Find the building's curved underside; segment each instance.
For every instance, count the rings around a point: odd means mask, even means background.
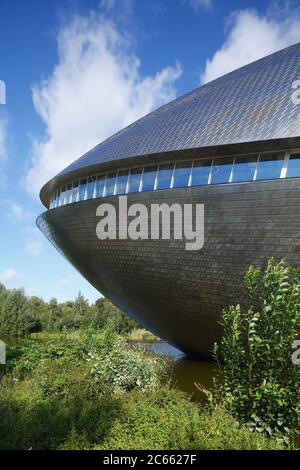
[[[184,249],[184,242],[176,240],[113,240],[99,241],[96,236],[96,208],[103,199],[96,198],[51,209],[38,217],[38,226],[49,239],[92,284],[122,309],[159,335],[190,354],[208,354],[220,334],[219,318],[222,308],[231,303],[243,302],[242,276],[249,264],[264,265],[270,256],[283,257],[294,266],[300,262],[300,178],[283,179],[191,187],[128,194],[128,203],[141,202],[149,207],[151,203],[205,203],[205,244],[202,250],[189,252]],[[300,78],[300,45],[295,45],[220,78],[166,105],[113,136],[77,160],[43,187],[40,198],[49,208],[50,196],[59,185],[92,172],[120,168],[139,163],[157,162],[214,155],[226,155],[276,149],[300,148],[299,109],[291,99],[293,91],[292,83]],[[110,196],[104,200],[117,206],[118,196]]]
[[[220,330],[218,320],[223,307],[243,301],[242,276],[249,265],[263,265],[269,257],[285,258],[289,263],[300,264],[300,179],[282,180],[158,191],[128,195],[128,203],[142,202],[148,206],[152,203],[166,202],[170,204],[177,202],[194,203],[200,201],[205,204],[205,242],[203,250],[186,252],[183,241],[133,240],[111,240],[101,241],[96,238],[96,209],[100,202],[98,198],[64,206],[44,213],[38,220],[39,227],[76,268],[98,289],[127,313],[141,322],[148,328],[188,353],[206,355],[210,353],[213,344],[218,338]],[[117,206],[118,196],[105,198]]]

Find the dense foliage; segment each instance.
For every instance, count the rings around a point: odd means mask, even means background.
[[[0,332],[5,335],[21,336],[32,331],[39,328],[39,323],[35,318],[29,302],[25,295],[24,291],[21,289],[8,291],[4,286],[0,284]]]
[[[193,401],[184,393],[169,386],[166,380],[169,362],[129,346],[108,326],[96,333],[92,330],[49,334],[43,337],[43,341],[24,339],[16,346],[8,348],[8,363],[2,370],[3,375],[0,381],[0,449],[172,449],[283,449],[283,443],[277,439],[270,439],[261,434],[250,432],[245,426],[238,426],[237,421],[220,407],[211,412]]]
[[[300,368],[291,363],[291,347],[300,330],[300,269],[292,269],[271,259],[265,272],[251,267],[244,278],[248,301],[246,305],[228,307],[223,313],[224,336],[216,351],[217,357],[222,360],[222,379],[211,396],[214,406],[200,405],[191,401],[190,397],[177,389],[171,381],[170,362],[133,346],[132,342],[141,339],[145,332],[106,299],[100,299],[91,306],[80,293],[74,302],[59,303],[54,298],[48,303],[36,297],[27,297],[22,289],[9,290],[0,284],[0,335],[25,336],[16,346],[7,347],[7,364],[0,367],[0,449],[253,449],[280,449],[290,446],[285,437],[295,433],[299,425],[300,404],[299,400]]]
[[[72,330],[91,326],[97,329],[102,328],[108,319],[114,322],[116,331],[120,333],[128,333],[139,325],[135,321],[131,319],[115,306],[108,300],[104,298],[99,299],[91,306],[80,292],[75,300],[60,303],[54,298],[47,302],[35,296],[29,297],[26,296],[23,289],[18,289],[8,290],[0,283],[0,334],[7,336],[24,336],[29,333],[42,330],[53,331]]]
[[[278,432],[288,435],[299,429],[300,407],[299,389],[300,385],[300,366],[293,365],[291,358],[292,345],[299,335],[300,329],[300,269],[294,269],[285,266],[284,261],[278,262],[271,258],[264,273],[258,268],[251,267],[245,275],[245,286],[248,300],[247,305],[243,308],[239,305],[230,307],[224,310],[222,319],[224,328],[224,335],[221,343],[216,352],[224,362],[224,382],[221,387],[221,397],[227,408],[240,422],[247,423],[254,430],[271,434]]]

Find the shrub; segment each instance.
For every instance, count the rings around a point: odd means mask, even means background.
[[[285,266],[284,261],[276,262],[271,258],[264,273],[258,268],[251,267],[246,274],[244,281],[248,301],[246,307],[231,306],[223,311],[222,320],[224,331],[224,335],[220,344],[216,349],[216,355],[224,361],[223,375],[224,381],[220,388],[221,394],[218,394],[224,402],[226,407],[240,422],[247,423],[254,430],[271,434],[278,432],[288,435],[298,428],[300,407],[299,398],[300,368],[292,364],[291,357],[291,348],[300,331],[300,269],[294,269]]]
[[[8,290],[4,291],[2,287],[0,298],[0,333],[9,336],[22,336],[34,331],[40,330],[40,324],[35,318],[29,301],[25,294],[23,289]]]
[[[158,390],[151,391],[146,394],[136,390],[125,396],[123,402],[122,411],[114,420],[103,442],[96,445],[94,449],[118,449],[145,450],[149,449],[160,450],[207,450],[240,449],[267,449],[284,448],[283,443],[278,440],[271,440],[258,433],[252,433],[244,426],[239,426],[236,420],[221,408],[216,408],[212,413],[195,402],[191,402],[186,394],[178,390],[173,390],[166,387],[162,387]],[[64,448],[68,448],[68,440],[64,443]]]
[[[115,333],[111,325],[107,325],[103,333],[95,335],[90,332],[66,334],[58,333],[43,338],[43,342],[24,340],[17,346],[9,349],[8,363],[3,377],[0,381],[0,449],[167,449],[280,449],[284,447],[282,441],[267,438],[262,434],[250,432],[245,426],[239,426],[236,420],[220,407],[210,412],[190,400],[189,396],[160,382],[159,377],[165,365],[142,351],[127,348]],[[90,358],[89,353],[97,355],[96,365]],[[100,355],[104,361],[104,366],[99,359]]]
[[[108,323],[105,328],[102,347],[94,350],[89,353],[88,363],[90,363],[92,376],[104,386],[109,386],[114,393],[126,392],[135,388],[139,388],[144,391],[154,389],[159,385],[164,369],[166,365],[164,359],[152,355],[148,355],[137,349],[133,349],[128,347],[123,339],[117,335],[114,329],[114,323]]]

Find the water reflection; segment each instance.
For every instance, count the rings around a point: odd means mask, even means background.
[[[165,342],[155,342],[151,343],[143,343],[141,346],[145,349],[150,350],[160,355],[168,355],[175,359],[173,370],[173,377],[176,388],[177,387],[183,391],[189,393],[194,400],[198,401],[206,399],[206,395],[202,388],[208,390],[212,387],[214,378],[217,378],[220,372],[217,366],[214,362],[192,360],[187,358],[182,352]]]
[[[203,362],[182,358],[174,363],[174,375],[176,386],[185,392],[191,394],[192,398],[197,401],[206,399],[207,397],[204,390],[210,390],[213,385],[213,379],[217,377],[219,372],[215,363],[209,362]]]

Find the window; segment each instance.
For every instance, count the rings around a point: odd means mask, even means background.
[[[194,163],[192,171],[192,186],[200,185],[204,185],[208,183],[209,173],[210,175],[211,164],[211,160],[196,160],[198,161],[194,161]]]
[[[118,172],[116,190],[116,194],[125,194],[127,185],[128,179],[129,170],[123,170],[125,171],[120,171]]]
[[[275,152],[258,155],[254,154],[234,157],[220,157],[213,159],[183,161],[142,167],[137,167],[125,170],[114,171],[96,176],[91,176],[65,185],[59,188],[51,195],[49,208],[55,208],[63,205],[96,197],[100,197],[145,191],[168,189],[172,187],[176,188],[192,186],[205,185],[209,183],[216,184],[231,182],[244,182],[256,180],[273,179],[280,178],[281,172],[285,158],[285,152]],[[300,177],[300,153],[290,155],[286,170],[286,177]]]
[[[181,163],[176,163],[174,175],[174,183],[173,187],[175,188],[180,187],[186,187],[188,186],[191,170],[192,162],[179,162]]]
[[[223,158],[216,158],[213,163],[211,184],[217,184],[229,182],[231,172],[232,168],[233,158],[231,157]]]
[[[157,167],[155,166],[151,166],[153,167],[145,167],[144,170],[142,178],[142,191],[153,190],[157,171]]]
[[[141,168],[135,168],[130,170],[129,180],[128,187],[128,192],[130,193],[134,192],[138,192],[140,187],[140,182],[141,178],[142,170]]]
[[[170,188],[173,172],[174,164],[161,164],[163,165],[159,165],[159,168],[157,176],[157,188],[155,189],[165,189]]]
[[[86,183],[87,182],[85,178],[84,180],[80,180],[79,191],[79,201],[81,201],[85,199]]]
[[[291,155],[289,159],[287,171],[286,177],[295,177],[300,176],[300,155]]]
[[[73,183],[72,196],[72,201],[73,203],[78,201],[79,184],[79,182],[77,181]]]
[[[65,186],[61,188],[60,198],[60,202],[59,205],[61,206],[65,204],[66,203],[65,200],[65,196],[66,192],[65,194],[66,189]]]
[[[59,207],[60,197],[60,190],[58,189],[56,193],[55,202],[55,207]]]
[[[251,181],[253,180],[257,164],[258,155],[250,155],[252,156],[242,157],[236,157],[233,168],[233,176],[232,181],[235,182]]]
[[[257,174],[256,179],[258,180],[279,178],[280,176],[284,155],[282,154],[267,154],[263,155],[260,155],[259,160]]]
[[[95,182],[95,177],[90,177],[88,178],[87,189],[87,199],[89,199],[93,198],[94,194]]]
[[[72,184],[68,184],[66,188],[66,199],[65,203],[68,204],[72,202]]]
[[[115,186],[116,180],[116,172],[112,172],[107,174],[107,177],[105,185],[105,191],[104,195],[107,196],[113,195],[114,193]]]
[[[104,188],[105,184],[106,175],[99,175],[98,177],[97,175],[96,188],[96,197],[102,197],[103,195]]]

